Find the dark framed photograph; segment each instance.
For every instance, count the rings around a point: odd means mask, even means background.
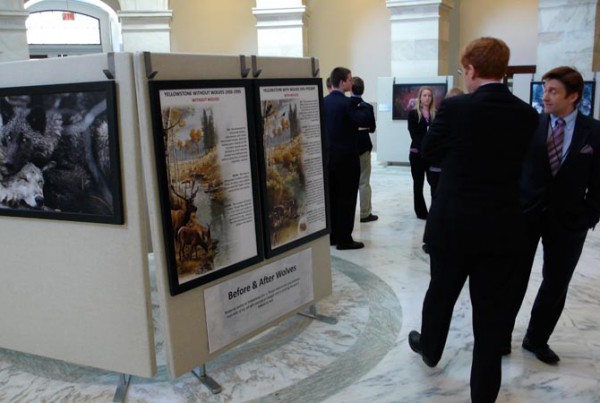
[[[324,164],[322,89],[322,79],[265,79],[256,81],[257,122],[259,146],[258,150],[260,171],[266,256],[270,257],[286,251],[328,234],[330,230],[327,212],[328,202]]]
[[[203,80],[199,81],[153,81],[149,82],[159,192],[170,289],[171,294],[175,295],[239,270],[262,260],[263,252],[254,122],[252,118],[253,88],[249,80]]]
[[[582,97],[578,105],[579,112],[586,116],[592,116],[594,108],[595,88],[595,81],[585,81]],[[539,81],[532,81],[530,85],[530,103],[540,114],[544,112],[544,106],[543,101],[544,89],[543,82]]]
[[[110,81],[11,88],[0,88],[0,215],[114,224],[124,224],[123,216],[116,90],[115,83]]]
[[[392,114],[392,120],[407,120],[409,112],[416,107],[419,89],[424,86],[432,88],[436,109],[438,109],[447,92],[447,83],[422,83],[420,84],[393,84],[393,91]]]

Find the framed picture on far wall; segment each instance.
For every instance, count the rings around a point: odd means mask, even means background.
[[[252,108],[253,100],[251,82],[240,80],[205,80],[201,81],[153,81],[149,83],[159,193],[170,290],[171,294],[175,295],[239,270],[262,260],[263,251],[257,176],[256,145]]]
[[[322,133],[323,129],[322,92],[322,79],[266,79],[256,81],[257,122],[259,142],[258,150],[263,208],[263,216],[266,256],[271,257],[329,233],[326,186],[325,182]]]
[[[584,115],[589,116],[593,116],[595,92],[595,81],[584,81],[584,88],[582,98],[578,106],[578,110]],[[532,81],[530,87],[530,103],[540,114],[544,112],[543,97],[544,91],[543,82],[537,81]]]
[[[392,120],[407,120],[410,110],[415,109],[418,96],[419,89],[424,86],[430,87],[433,91],[436,108],[439,108],[441,102],[445,96],[447,91],[447,83],[423,83],[419,84],[393,84]]]
[[[123,224],[124,220],[122,203],[121,172],[117,118],[115,82],[110,81],[9,88],[0,88],[0,215],[113,224]]]

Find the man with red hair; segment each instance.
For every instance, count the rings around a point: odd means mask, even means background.
[[[501,383],[501,340],[507,329],[510,283],[524,241],[521,237],[523,225],[519,195],[519,179],[526,152],[538,121],[538,114],[533,108],[513,95],[501,81],[508,65],[510,50],[502,40],[487,37],[474,40],[462,52],[460,59],[464,81],[469,93],[445,99],[422,142],[422,156],[442,169],[435,200],[430,209],[425,230],[425,241],[429,249],[431,278],[423,303],[421,332],[413,331],[409,334],[409,346],[420,355],[428,366],[435,366],[441,358],[449,330],[454,305],[468,277],[473,314],[474,345],[470,384],[472,402],[495,402]]]

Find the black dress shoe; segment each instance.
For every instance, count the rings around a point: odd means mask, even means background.
[[[416,353],[422,356],[422,358],[425,364],[430,367],[435,367],[436,363],[433,362],[429,359],[423,355],[422,349],[420,341],[420,333],[414,330],[409,333],[408,340],[410,348]]]
[[[360,249],[364,247],[364,243],[355,241],[353,241],[349,243],[338,243],[336,247],[337,250],[343,250]]]
[[[556,364],[560,359],[558,356],[547,344],[542,346],[534,346],[526,336],[523,341],[522,346],[525,350],[529,351],[535,354],[536,358],[545,363],[550,364]]]
[[[364,218],[361,218],[360,221],[362,223],[364,223],[378,220],[378,216],[376,215],[370,214],[370,215]]]

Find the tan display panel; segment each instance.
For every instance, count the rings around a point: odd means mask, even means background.
[[[121,53],[6,63],[0,64],[0,87],[15,87],[88,82],[108,80],[105,70],[114,77],[117,88],[118,129],[120,150],[124,225],[101,224],[31,218],[0,217],[0,253],[3,259],[0,274],[0,347],[118,372],[148,377],[156,374],[156,367],[149,281],[146,201],[144,197],[132,54]]]
[[[140,110],[140,126],[143,163],[152,238],[155,257],[161,320],[165,338],[165,348],[169,372],[172,377],[179,376],[213,359],[225,350],[229,349],[294,314],[290,313],[261,328],[221,350],[211,354],[209,352],[204,303],[204,289],[305,249],[312,248],[313,283],[315,302],[331,294],[332,289],[331,276],[331,262],[328,237],[323,237],[276,257],[247,268],[233,274],[175,296],[170,295],[167,273],[166,260],[159,201],[154,147],[148,85],[148,80],[187,80],[240,79],[246,66],[247,79],[252,79],[256,75],[260,78],[302,78],[313,77],[315,66],[314,60],[307,58],[290,58],[258,57],[253,65],[251,57],[180,54],[139,53],[134,56],[138,102]]]

